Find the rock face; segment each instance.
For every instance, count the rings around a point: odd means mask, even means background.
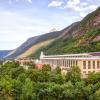
[[[97,10],[87,15],[82,21],[78,22],[72,24],[66,28],[60,31],[55,31],[42,35],[34,37],[33,37],[29,39],[13,52],[11,55],[7,56],[9,58],[24,57],[28,56],[33,57],[35,58],[39,56],[40,52],[43,51],[47,53],[48,54],[57,54],[72,53],[89,52],[95,52],[100,51],[100,6]],[[29,54],[27,53],[28,51],[29,53]],[[34,50],[35,49],[37,50]]]

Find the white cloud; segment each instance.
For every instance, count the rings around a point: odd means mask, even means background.
[[[69,9],[75,12],[74,13],[77,13],[82,18],[85,17],[89,12],[92,12],[94,10],[97,9],[98,6],[95,3],[94,4],[90,4],[89,2],[81,2],[81,0],[68,0],[67,4],[63,7],[63,9]],[[62,8],[62,7],[61,7]]]
[[[16,13],[7,11],[2,10],[4,11],[0,11],[0,40],[4,41],[8,40],[9,41],[24,41],[29,37],[34,36],[40,33],[40,34],[46,32],[47,30],[45,29],[48,29],[48,23],[43,20],[36,18],[33,20],[32,18],[19,14],[21,13]],[[11,39],[9,38],[14,37]],[[41,25],[40,23],[41,21]]]
[[[82,17],[82,18],[86,16],[87,14],[88,13],[80,12],[80,17]]]
[[[61,1],[55,1],[57,0],[53,1],[49,4],[48,3],[48,7],[59,7],[64,3]]]
[[[87,2],[83,2],[82,1],[81,6],[87,6],[89,4]]]
[[[98,6],[96,5],[90,5],[89,8],[90,10],[94,10],[97,9]]]
[[[29,3],[32,3],[32,0],[28,0]]]
[[[69,0],[67,3],[67,7],[71,8],[79,4],[80,4],[80,0]]]
[[[16,2],[20,2],[21,1],[26,2],[24,1],[31,3],[32,3],[32,0],[9,0],[8,3],[11,4],[15,1]]]

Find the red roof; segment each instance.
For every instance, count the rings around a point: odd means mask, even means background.
[[[44,64],[36,64],[36,65],[38,69],[42,69],[43,65]]]
[[[95,53],[90,53],[90,55],[95,56],[100,56],[100,52],[93,52]]]

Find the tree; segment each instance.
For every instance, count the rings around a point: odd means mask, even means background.
[[[19,68],[15,68],[11,69],[11,75],[13,79],[17,79],[17,78],[20,74],[25,73],[25,69],[22,67],[17,67]]]
[[[54,71],[55,74],[61,74],[61,68],[58,66],[57,66]]]
[[[13,95],[12,90],[12,79],[7,75],[3,77],[0,79],[0,99],[2,100],[9,99],[7,100],[12,100],[12,93]]]
[[[66,81],[70,81],[69,80],[74,83],[80,81],[81,79],[81,72],[78,66],[72,66],[72,67],[68,73],[66,75]]]
[[[28,71],[28,73],[27,74],[30,79],[35,82],[48,82],[50,78],[50,74],[49,71],[43,71],[36,69],[35,69]]]
[[[44,64],[42,68],[42,71],[51,71],[51,66],[48,64]]]
[[[100,82],[100,73],[98,72],[99,73],[92,72],[90,73],[89,73],[87,78],[86,79],[87,84],[94,84],[98,82]]]
[[[23,84],[24,84],[27,77],[26,73],[23,73],[19,74],[19,75],[17,79],[19,81]]]
[[[65,82],[64,77],[60,74],[55,74],[51,73],[50,78],[50,82],[55,82],[57,84],[63,84]]]
[[[13,62],[8,62],[0,67],[0,74],[3,75],[10,75],[11,74],[11,70],[14,68],[18,68],[19,66],[19,64],[15,62],[11,61]]]
[[[66,82],[68,83],[62,84],[63,91],[62,94],[63,99],[61,100],[74,100],[75,96],[74,94],[75,90],[74,92],[74,86],[71,82],[71,81]]]
[[[13,80],[12,90],[13,94],[13,99],[16,100],[21,100],[22,90],[23,83],[19,80],[15,80],[17,79]]]
[[[33,82],[28,78],[26,78],[25,83],[22,88],[22,96],[23,100],[31,100],[33,96]]]

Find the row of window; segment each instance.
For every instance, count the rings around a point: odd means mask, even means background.
[[[43,63],[53,65],[63,66],[66,67],[70,67],[74,65],[78,65],[78,64],[77,60],[58,60],[50,59],[52,60],[47,59],[43,61]],[[89,69],[94,68],[92,69],[99,68],[100,68],[100,61],[83,61],[83,69]]]
[[[91,70],[91,66],[94,70],[95,69],[97,65],[97,68],[100,68],[100,62],[98,61],[83,61],[83,69],[86,69],[87,66],[89,70],[90,68]]]
[[[88,74],[92,72],[96,72],[94,71],[83,71],[83,74]],[[99,73],[100,71],[100,70],[98,71]]]
[[[68,67],[70,67],[74,65],[77,65],[79,63],[75,60],[46,60],[41,62],[44,62],[42,63],[48,64],[61,66]]]

